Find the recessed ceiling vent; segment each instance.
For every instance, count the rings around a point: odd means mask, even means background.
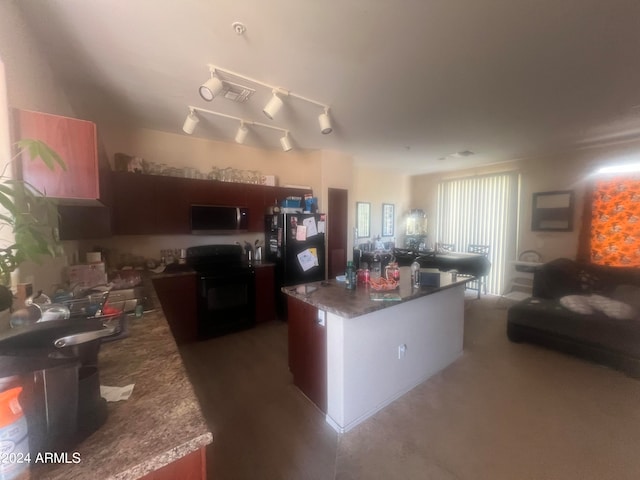
[[[226,99],[239,103],[244,103],[255,93],[255,89],[231,82],[224,80],[223,85],[222,96]]]
[[[448,158],[461,158],[468,157],[476,154],[475,153],[475,152],[468,150],[463,150],[465,151],[461,151],[445,155],[438,158],[438,160],[445,160]]]
[[[460,158],[461,157],[467,157],[471,156],[475,154],[473,151],[467,150],[463,150],[465,151],[460,151],[453,154],[451,156]]]

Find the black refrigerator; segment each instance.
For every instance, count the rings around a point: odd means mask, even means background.
[[[276,296],[278,312],[282,319],[286,319],[286,299],[280,292],[280,287],[325,280],[325,236],[326,214],[300,213],[281,213],[265,216],[265,233],[266,261],[275,263],[275,279],[278,292]]]

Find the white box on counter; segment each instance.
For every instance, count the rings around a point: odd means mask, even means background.
[[[104,262],[100,262],[98,263],[74,265],[67,267],[67,275],[70,285],[86,288],[92,287],[98,285],[102,285],[107,283],[107,276]]]
[[[276,179],[274,175],[262,175],[261,178],[261,183],[262,185],[271,186],[276,186]]]

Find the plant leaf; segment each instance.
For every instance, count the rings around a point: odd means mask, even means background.
[[[60,157],[58,153],[41,140],[27,139],[22,139],[17,142],[17,144],[20,148],[28,151],[32,161],[39,157],[50,170],[54,170],[56,165],[60,166],[65,172],[67,169],[64,160]]]

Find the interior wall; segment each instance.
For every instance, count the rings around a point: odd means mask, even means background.
[[[480,168],[411,177],[410,181],[412,207],[425,209],[429,218],[428,231],[434,242],[434,238],[437,186],[438,182],[443,180],[504,171],[516,171],[521,174],[520,214],[517,251],[536,250],[542,255],[544,262],[561,257],[576,259],[584,202],[585,187],[593,172],[603,165],[622,162],[640,158],[640,141],[621,144],[607,145],[521,160]],[[531,230],[532,193],[556,190],[572,190],[574,194],[574,226],[572,232],[540,232]]]
[[[353,191],[349,199],[354,221],[351,225],[355,226],[355,216],[356,202],[369,202],[371,206],[371,221],[370,238],[357,238],[355,244],[373,240],[382,234],[382,203],[395,204],[394,237],[383,237],[382,241],[394,241],[398,245],[403,245],[404,239],[404,219],[410,208],[412,208],[410,190],[410,177],[387,170],[374,170],[369,167],[355,166],[354,171]]]
[[[297,185],[310,186],[315,194],[321,190],[320,172],[321,168],[321,155],[319,151],[294,150],[287,152],[277,149],[264,149],[228,142],[205,139],[187,135],[145,129],[121,128],[111,125],[99,125],[99,133],[113,169],[115,153],[121,153],[141,157],[145,160],[170,167],[182,168],[187,167],[198,169],[206,178],[213,168],[232,168],[241,170],[258,171],[265,175],[276,175],[277,185]]]
[[[8,107],[40,111],[67,116],[74,116],[74,112],[68,99],[49,67],[48,60],[42,53],[35,39],[27,27],[14,1],[2,1],[0,5],[0,55],[5,67]],[[77,249],[77,242],[64,242],[60,249],[60,256],[54,259],[43,257],[41,265],[26,262],[22,264],[13,279],[14,282],[32,281],[36,290],[41,289],[48,291],[61,281],[61,271],[68,261],[66,253]],[[13,134],[12,141],[16,140]]]

